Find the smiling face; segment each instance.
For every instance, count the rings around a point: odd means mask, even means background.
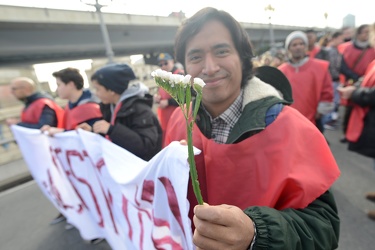
[[[206,23],[198,33],[187,42],[185,53],[185,64],[186,72],[193,77],[198,77],[204,80],[206,85],[203,89],[203,94],[202,103],[214,118],[219,115],[229,107],[239,95],[241,87],[242,73],[242,64],[237,50],[236,49],[230,33],[226,27],[219,21],[213,20]]]

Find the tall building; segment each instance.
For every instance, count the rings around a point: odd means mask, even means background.
[[[346,15],[343,19],[343,27],[356,27],[355,20],[355,16],[351,14]]]

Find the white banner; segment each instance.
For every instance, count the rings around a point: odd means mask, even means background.
[[[176,141],[164,149],[151,160],[146,162],[102,137],[96,134],[81,130],[65,132],[51,137],[44,135],[38,130],[25,128],[18,126],[12,126],[12,131],[32,175],[44,194],[67,219],[67,221],[78,229],[83,239],[89,240],[97,238],[105,238],[113,249],[194,249],[192,241],[191,222],[188,216],[189,204],[186,198],[189,175],[189,167],[187,161],[187,148]]]

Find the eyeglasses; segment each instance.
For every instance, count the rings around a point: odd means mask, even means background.
[[[15,91],[19,89],[22,89],[23,87],[24,86],[21,86],[17,87],[11,87],[11,91]]]
[[[158,64],[159,66],[160,67],[168,65],[168,62],[163,62],[165,63],[160,63]]]

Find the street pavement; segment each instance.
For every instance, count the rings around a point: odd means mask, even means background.
[[[65,222],[54,225],[49,225],[50,221],[59,213],[43,195],[34,181],[30,181],[0,193],[0,250],[84,250],[88,249],[101,250],[111,249],[105,241],[95,245],[83,241],[76,229],[65,230]],[[338,130],[333,131],[327,130],[326,136],[341,171],[341,176],[333,185],[332,190],[335,196],[341,220],[341,229],[339,250],[364,250],[375,249],[375,221],[370,220],[366,214],[368,210],[375,209],[375,203],[366,200],[364,196],[366,192],[375,191],[375,173],[372,160],[347,150],[347,145],[339,142],[341,134]]]

